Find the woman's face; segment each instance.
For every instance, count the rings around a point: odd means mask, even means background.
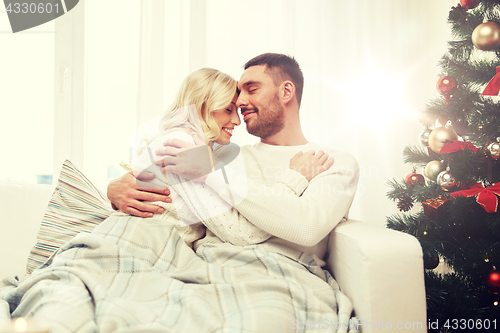
[[[229,106],[222,110],[217,110],[213,112],[213,117],[215,121],[219,127],[220,131],[220,136],[214,141],[220,143],[229,143],[231,138],[233,129],[237,126],[241,124],[240,118],[238,114],[238,109],[236,103],[238,96],[239,95],[235,94],[234,98]]]

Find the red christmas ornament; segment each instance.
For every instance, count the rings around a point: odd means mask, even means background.
[[[445,103],[449,103],[450,97],[456,91],[458,86],[457,81],[453,78],[449,76],[442,76],[438,81],[436,85],[438,92],[445,97]]]
[[[423,254],[424,268],[427,269],[431,270],[436,268],[439,264],[440,259],[439,258],[438,254],[434,251],[431,251],[431,252]]]
[[[472,9],[478,6],[481,1],[479,0],[460,0],[461,5],[467,8],[468,9]]]
[[[485,280],[485,284],[488,290],[494,294],[500,294],[500,273],[497,269],[492,269],[488,274]]]
[[[424,186],[425,184],[425,180],[424,176],[415,172],[411,172],[413,173],[408,174],[405,179],[405,183],[406,183],[412,187],[416,186],[416,185],[420,186]]]

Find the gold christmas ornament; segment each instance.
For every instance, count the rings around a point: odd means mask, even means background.
[[[473,45],[480,50],[487,51],[495,50],[500,44],[500,26],[493,22],[485,21],[476,27],[473,32],[471,37]]]
[[[424,176],[431,180],[436,181],[437,176],[443,171],[447,168],[446,167],[442,162],[435,160],[430,162],[425,166],[424,171]]]
[[[428,140],[428,144],[431,149],[435,152],[439,154],[441,149],[447,140],[458,140],[458,136],[454,130],[445,126],[441,126],[443,127],[438,127],[432,131],[429,135]]]

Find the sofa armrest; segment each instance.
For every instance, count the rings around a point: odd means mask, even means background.
[[[420,244],[416,238],[408,234],[355,220],[349,220],[338,225],[329,236],[327,267],[333,275],[343,292],[352,300],[355,313],[363,333],[384,331],[392,326],[393,331],[399,327],[408,332],[426,332],[426,304],[422,252]]]
[[[51,185],[24,184],[14,183],[0,183],[0,254],[0,280],[8,276],[12,276],[16,275],[21,279],[25,278],[27,259],[30,251],[37,241],[37,236],[43,216],[55,187]]]

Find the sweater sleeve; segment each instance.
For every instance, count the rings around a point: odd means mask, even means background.
[[[319,243],[347,214],[353,200],[359,177],[359,169],[356,160],[349,154],[340,152],[333,155],[335,162],[331,168],[311,180],[306,188],[302,186],[297,186],[298,192],[303,187],[303,194],[298,196],[296,191],[290,191],[290,179],[287,184],[279,180],[273,183],[255,181],[247,178],[241,171],[226,167],[226,177],[234,196],[238,196],[238,192],[245,182],[248,182],[249,191],[235,208],[250,221],[263,230],[275,236],[294,243],[305,246],[313,246]],[[206,183],[216,191],[221,188],[224,183],[223,175],[218,170],[207,177]],[[223,199],[228,200],[227,196],[221,195]]]
[[[151,143],[150,149],[144,151],[134,165],[134,172],[139,173],[145,169],[155,172],[156,176],[154,181],[159,185],[168,182],[167,186],[183,201],[173,200],[177,215],[183,225],[201,222],[220,239],[231,244],[241,246],[260,243],[270,238],[270,234],[248,221],[246,217],[239,213],[233,206],[241,202],[240,198],[245,196],[248,190],[247,186],[239,186],[239,192],[232,195],[230,187],[226,186],[223,179],[223,185],[216,191],[202,183],[191,181],[174,174],[164,175],[158,166],[152,165],[158,157],[154,151],[161,146],[166,139],[176,138],[187,142],[194,143],[193,139],[185,132],[179,131],[169,133],[158,138]],[[298,195],[303,192],[308,183],[300,173],[291,170],[284,174],[281,180],[287,187],[289,192]],[[237,154],[237,156],[229,165],[235,169],[244,170],[245,166],[241,154]],[[169,205],[157,203],[168,210]],[[228,202],[224,200],[220,197],[228,197]],[[156,217],[160,218],[166,213]],[[225,168],[220,172],[224,172]]]

